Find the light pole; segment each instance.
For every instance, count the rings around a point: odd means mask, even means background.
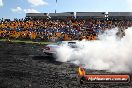
[[[55,13],[58,11],[56,11],[57,7],[57,4],[58,0],[56,0],[56,2]]]

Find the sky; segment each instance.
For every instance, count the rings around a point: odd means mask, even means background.
[[[132,12],[132,0],[57,0],[57,4],[56,5],[56,0],[0,0],[0,20],[1,18],[8,19],[20,18],[19,19],[26,17],[26,13],[54,13],[56,8],[57,13],[58,12]]]

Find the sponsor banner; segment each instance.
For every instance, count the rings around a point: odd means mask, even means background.
[[[130,81],[130,75],[121,75],[109,74],[103,75],[105,74],[101,75],[103,74],[96,74],[98,75],[94,74],[92,75],[86,75],[84,76],[87,82],[90,83],[102,83],[100,82],[105,83],[129,83]]]

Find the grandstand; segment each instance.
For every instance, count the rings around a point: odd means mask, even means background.
[[[76,14],[76,18],[79,19],[92,19],[90,18],[97,19],[105,19],[105,14],[106,16],[105,12],[77,12]]]
[[[65,19],[69,17],[79,19],[88,19],[92,18],[99,19],[99,18],[103,19],[110,18],[108,19],[113,18],[119,19],[122,18],[122,20],[126,19],[130,20],[132,17],[132,12],[108,12],[108,14],[105,13],[107,12],[75,12],[77,13],[73,12],[66,12],[62,13],[26,13],[26,17],[30,17],[39,19],[40,18],[48,18],[55,19],[53,18],[60,19]]]
[[[38,39],[42,41],[53,41],[72,40],[80,40],[84,39],[89,40],[96,40],[98,35],[98,33],[103,33],[105,30],[110,29],[117,27],[118,27],[122,30],[124,30],[132,26],[132,13],[130,12],[108,12],[108,14],[107,14],[104,12],[65,12],[63,13],[27,13],[25,19],[16,19],[13,21],[12,21],[9,19],[4,19],[0,20],[0,38],[22,39],[27,40],[38,40]]]
[[[132,12],[108,12],[109,18],[111,20],[132,20]]]
[[[38,19],[47,19],[48,17],[48,13],[26,13],[26,17],[30,17]]]

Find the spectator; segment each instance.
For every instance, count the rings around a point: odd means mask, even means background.
[[[110,20],[101,20],[97,19],[83,20],[78,20],[74,19],[66,21],[62,20],[57,20],[47,19],[49,20],[43,19],[32,19],[26,18],[24,19],[14,19],[14,21],[8,20],[3,20],[5,19],[0,20],[0,38],[7,38],[24,39],[29,39],[33,40],[39,38],[41,38],[42,41],[52,41],[54,42],[58,40],[68,40],[81,39],[85,37],[86,38],[91,35],[94,36],[95,36],[104,31],[108,29],[112,29],[113,28],[118,27],[122,29],[127,29],[127,28],[132,26],[132,21],[130,20],[124,21],[126,20],[114,20],[116,19]],[[93,37],[92,39],[94,39]]]

